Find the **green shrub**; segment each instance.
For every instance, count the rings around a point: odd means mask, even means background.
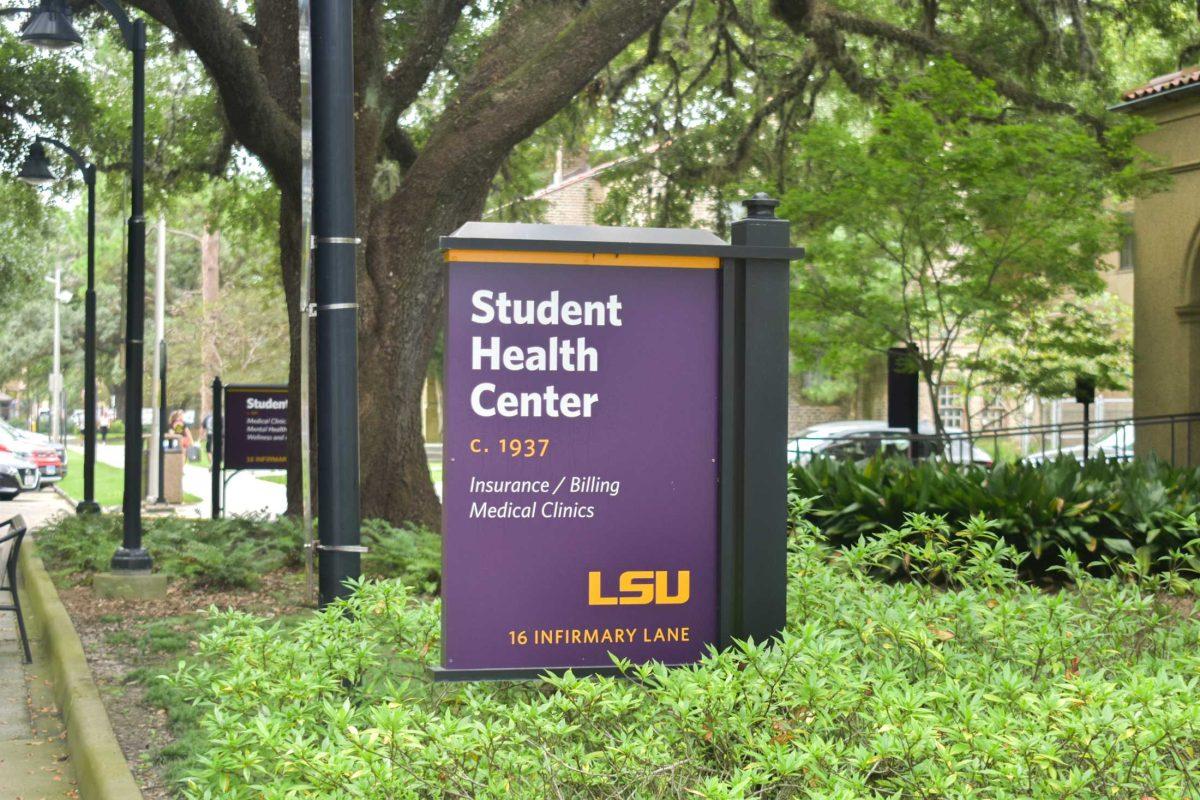
[[[264,573],[285,567],[298,567],[302,562],[301,536],[298,524],[285,518],[273,521],[250,517],[209,520],[164,517],[144,519],[144,543],[152,552],[157,570],[198,587],[255,587]],[[122,541],[122,523],[120,515],[86,515],[65,517],[36,531],[37,548],[49,568],[58,572],[76,574],[107,570],[114,551]]]
[[[368,549],[362,560],[363,573],[367,576],[381,578],[396,578],[423,593],[433,595],[439,593],[441,578],[441,537],[425,529],[413,526],[395,528],[380,519],[365,520],[362,527],[362,542]]]
[[[791,542],[788,631],[774,647],[743,643],[689,668],[629,667],[636,680],[556,678],[524,684],[429,684],[423,669],[437,660],[438,603],[416,600],[400,582],[364,583],[351,598],[290,629],[239,613],[218,614],[196,660],[182,664],[168,685],[196,704],[202,749],[182,764],[188,798],[444,798],[822,798],[1168,798],[1197,796],[1200,704],[1194,703],[1200,623],[1164,604],[1137,582],[1092,578],[1075,568],[1076,587],[1047,594],[1017,580],[1013,569],[1022,556],[992,533],[995,524],[977,518],[956,529],[935,518],[913,517],[906,526],[835,551],[804,522]],[[913,581],[882,582],[872,577],[880,564],[907,560]]]
[[[165,517],[144,519],[144,542],[154,557],[157,570],[197,587],[256,587],[263,574],[282,568],[297,569],[303,566],[303,535],[299,522],[286,518],[271,520],[253,517],[235,517],[219,520]],[[440,585],[440,536],[420,528],[394,528],[379,520],[369,520],[363,523],[362,541],[369,549],[363,560],[364,573],[373,577],[396,577],[426,594],[436,594]],[[50,569],[60,573],[83,574],[106,570],[122,538],[121,517],[117,515],[66,516],[36,532],[37,548]]]
[[[1175,550],[1183,549],[1195,568],[1200,564],[1190,550],[1197,534],[1188,517],[1200,516],[1200,469],[1177,469],[1155,459],[1123,463],[1091,461],[1084,465],[1069,457],[1044,464],[1002,463],[990,468],[925,461],[914,465],[902,459],[875,459],[862,465],[821,459],[792,470],[792,491],[799,496],[816,498],[804,517],[817,524],[835,544],[854,542],[861,534],[902,526],[908,512],[943,515],[958,527],[978,513],[987,517],[1006,542],[1030,556],[1024,567],[1037,575],[1063,563],[1062,552],[1072,552],[1084,562],[1103,566],[1103,558],[1137,558],[1152,564]]]

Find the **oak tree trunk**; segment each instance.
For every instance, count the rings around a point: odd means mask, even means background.
[[[287,443],[287,516],[299,516],[303,509],[301,426],[300,378],[301,374],[301,314],[300,303],[301,281],[301,207],[300,186],[280,188],[279,235],[280,266],[287,309],[289,340],[287,428],[289,432]]]
[[[201,345],[200,408],[200,421],[205,420],[212,411],[212,382],[219,369],[218,339],[220,334],[216,317],[216,310],[220,293],[220,278],[219,259],[221,238],[219,231],[206,226],[200,237],[201,261],[202,338]]]
[[[660,21],[679,0],[522,0],[504,8],[470,68],[458,77],[437,119],[430,120],[419,149],[401,119],[440,64],[468,0],[430,0],[416,5],[401,38],[385,3],[355,2],[356,188],[359,217],[359,364],[362,516],[439,527],[440,508],[428,471],[423,440],[421,394],[443,313],[443,269],[437,247],[437,238],[481,214],[494,177],[514,147],[562,109],[625,47]],[[128,0],[184,39],[195,50],[217,87],[226,117],[239,142],[260,159],[280,190],[280,262],[289,320],[289,435],[288,512],[300,511],[300,247],[300,163],[298,14],[295,0],[256,0],[253,25],[220,0]],[[384,161],[400,165],[403,178],[391,196],[380,196],[375,185],[376,170]],[[402,38],[409,41],[396,53],[395,44]]]

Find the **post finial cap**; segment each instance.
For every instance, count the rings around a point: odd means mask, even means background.
[[[764,192],[758,192],[750,198],[742,201],[748,218],[772,219],[776,218],[775,210],[780,204],[779,200],[771,197]]]

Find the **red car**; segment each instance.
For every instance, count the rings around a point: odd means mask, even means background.
[[[0,452],[6,452],[31,462],[37,467],[41,477],[41,484],[53,483],[61,480],[65,473],[64,462],[52,445],[42,444],[13,436],[6,431],[0,429]]]

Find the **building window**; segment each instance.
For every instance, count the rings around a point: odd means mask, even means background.
[[[1134,235],[1131,233],[1125,236],[1123,240],[1120,252],[1119,269],[1123,271],[1132,271],[1134,268]]]
[[[949,427],[961,428],[963,423],[964,411],[960,394],[956,385],[952,384],[943,384],[938,387],[938,405],[939,415],[944,426]]]
[[[1135,252],[1135,239],[1132,229],[1132,215],[1125,215],[1125,222],[1128,227],[1128,232],[1124,235],[1119,255],[1119,269],[1123,271],[1130,271],[1134,270],[1135,264],[1134,260]]]

